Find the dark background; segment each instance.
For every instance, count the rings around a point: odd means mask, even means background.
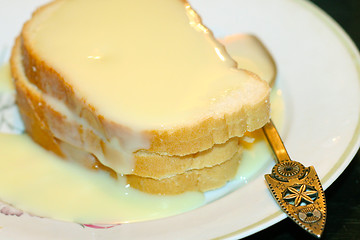
[[[360,152],[358,152],[354,159],[343,173],[325,192],[327,201],[328,213],[327,221],[323,235],[321,239],[328,240],[360,240]],[[359,49],[360,47],[360,0],[313,0],[311,1],[326,12],[340,24],[353,40]],[[256,240],[260,239],[269,240],[297,240],[316,239],[301,229],[289,219],[285,219],[279,223],[258,233],[244,239],[247,240]]]

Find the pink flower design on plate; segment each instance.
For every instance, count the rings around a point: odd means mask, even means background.
[[[107,229],[115,227],[120,225],[122,224],[118,224],[104,225],[88,224],[80,224],[84,227],[86,227],[96,229]]]
[[[1,213],[8,216],[15,216],[19,217],[24,214],[24,212],[16,208],[9,206],[3,206],[0,211],[0,213]]]

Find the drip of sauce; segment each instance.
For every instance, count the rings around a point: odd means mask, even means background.
[[[270,153],[267,144],[260,131],[255,132],[243,138],[244,151],[237,177],[234,181],[223,188],[203,194],[191,192],[174,196],[163,196],[147,194],[128,187],[123,179],[116,182],[107,175],[98,172],[94,173],[72,163],[67,162],[46,151],[37,145],[26,135],[20,135],[0,133],[1,156],[0,161],[0,199],[30,213],[37,215],[66,221],[82,223],[112,223],[141,221],[160,218],[191,210],[225,195],[229,192],[229,185],[233,184],[237,188],[251,179],[270,161]],[[280,89],[274,88],[271,95],[272,109],[272,118],[280,128],[283,122],[284,104]],[[0,96],[14,96],[13,88],[11,83],[8,66],[0,69]],[[241,67],[246,68],[243,64]]]
[[[11,78],[10,68],[10,64],[5,64],[0,67],[0,133],[19,133],[23,132],[24,128],[18,109],[15,104],[15,88]],[[1,153],[1,145],[0,147],[0,155]]]
[[[8,63],[1,66],[0,67],[0,93],[4,93],[13,92],[15,91],[14,86],[11,79],[10,65]]]

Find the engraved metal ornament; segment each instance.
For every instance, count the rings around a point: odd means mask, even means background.
[[[273,150],[276,157],[277,163],[273,168],[271,174],[266,174],[265,177],[267,183],[270,191],[283,211],[295,222],[304,229],[315,236],[320,237],[324,229],[326,218],[326,203],[323,189],[314,167],[304,167],[301,163],[291,160],[286,150],[276,129],[271,121],[263,127],[265,135],[268,140],[270,145]]]
[[[305,174],[305,167],[300,163],[293,161],[284,161],[282,162],[277,164],[273,167],[272,171],[272,175],[276,177],[278,179],[283,181],[292,178],[300,178],[304,176]]]
[[[321,185],[318,179],[318,177],[313,167],[309,167],[308,170],[307,175],[301,179],[296,179],[292,178],[287,181],[281,181],[277,179],[271,174],[264,175],[272,194],[284,212],[294,221],[303,228],[315,236],[320,237],[324,228],[326,220],[326,205],[324,193]],[[284,186],[280,189],[277,187],[280,181]]]

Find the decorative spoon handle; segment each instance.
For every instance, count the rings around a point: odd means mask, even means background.
[[[326,203],[323,189],[314,167],[304,167],[301,163],[291,160],[277,131],[271,119],[263,128],[264,133],[276,157],[277,164],[272,168],[272,173],[264,175],[271,193],[279,205],[286,214],[301,227],[310,233],[320,238],[325,226],[327,212],[326,211]]]

